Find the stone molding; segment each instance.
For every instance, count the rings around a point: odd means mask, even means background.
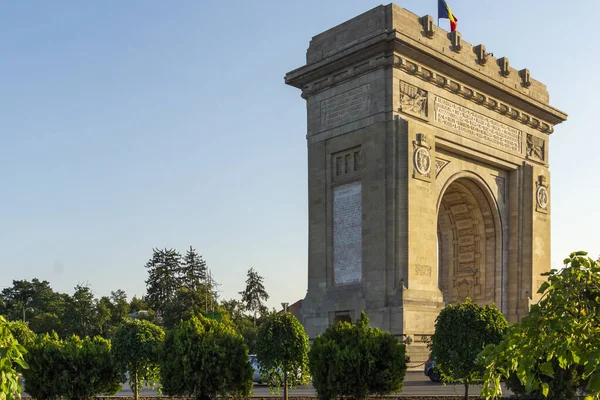
[[[394,63],[394,67],[398,68],[425,81],[458,95],[477,104],[481,105],[499,114],[504,115],[523,124],[547,134],[551,134],[554,130],[551,125],[527,114],[496,99],[490,96],[481,93],[463,84],[453,80],[442,74],[433,71],[422,66],[415,62],[399,56],[395,56]]]
[[[546,134],[552,134],[554,130],[553,126],[495,98],[484,94],[466,85],[451,79],[445,75],[424,67],[418,63],[407,58],[396,55],[380,55],[340,71],[337,71],[305,86],[302,91],[302,96],[305,100],[311,95],[322,90],[336,86],[340,83],[354,78],[359,75],[381,68],[392,66],[418,78],[487,108],[499,114],[510,118],[522,124]]]

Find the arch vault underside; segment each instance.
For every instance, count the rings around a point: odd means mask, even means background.
[[[438,283],[446,304],[465,300],[468,297],[480,304],[497,303],[501,308],[502,266],[502,232],[499,211],[495,201],[484,185],[473,178],[462,177],[451,181],[442,193],[438,205],[437,233],[438,241]]]

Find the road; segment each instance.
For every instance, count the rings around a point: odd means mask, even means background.
[[[399,396],[409,396],[430,395],[434,396],[441,395],[464,395],[464,386],[460,385],[444,385],[440,383],[431,382],[422,372],[410,371],[406,373],[403,389]],[[289,392],[289,397],[316,397],[316,393],[312,385],[297,388]],[[268,387],[255,384],[253,390],[253,397],[281,397],[282,393],[275,395],[270,393]],[[122,390],[116,396],[133,396],[132,392],[128,385],[124,385]],[[156,396],[156,392],[146,388],[142,391],[141,395],[145,397],[151,397]],[[481,390],[481,386],[474,386],[470,388],[469,393],[474,396],[478,396]],[[505,395],[511,393],[504,390]]]

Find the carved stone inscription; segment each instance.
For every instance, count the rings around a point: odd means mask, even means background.
[[[366,84],[355,89],[353,89],[325,100],[321,101],[321,124],[323,128],[328,128],[341,125],[359,118],[369,110],[370,100],[370,84]]]
[[[521,153],[522,149],[522,132],[518,130],[500,122],[440,97],[435,97],[434,107],[435,121],[474,138],[480,139],[488,143],[516,152]]]
[[[361,281],[362,273],[362,231],[361,182],[357,182],[349,184],[335,187],[333,191],[333,248],[334,280],[335,284],[346,284],[357,283]]]

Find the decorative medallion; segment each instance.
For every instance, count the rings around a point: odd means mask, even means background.
[[[546,187],[539,185],[537,191],[536,195],[537,203],[538,207],[542,209],[546,210],[548,206],[549,198],[548,192]]]
[[[419,174],[424,175],[428,175],[431,170],[431,158],[430,153],[428,149],[424,147],[418,147],[414,153],[414,164],[416,169]]]

